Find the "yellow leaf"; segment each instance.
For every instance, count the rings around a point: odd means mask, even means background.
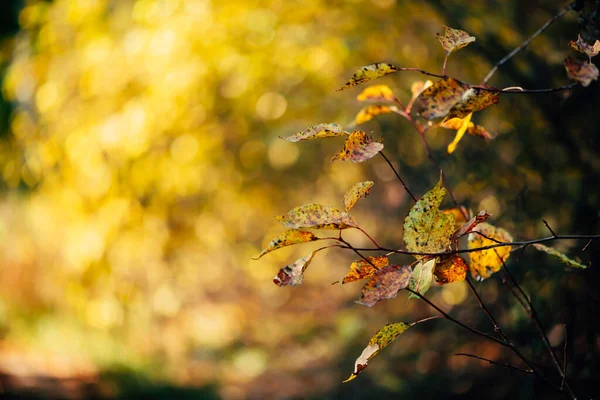
[[[344,284],[367,278],[373,275],[376,271],[385,267],[389,265],[389,260],[387,256],[382,256],[378,257],[367,257],[368,262],[362,259],[352,262],[348,274],[342,279],[342,284]],[[375,269],[373,265],[376,267]]]
[[[375,63],[360,68],[346,84],[337,91],[345,90],[349,88],[357,85],[395,72],[400,71],[400,68],[390,64],[384,63]]]
[[[346,136],[350,133],[344,131],[340,125],[336,124],[328,124],[322,123],[308,128],[305,130],[288,137],[279,137],[282,139],[286,140],[290,142],[297,142],[303,140],[309,140],[329,137],[342,136]]]
[[[333,157],[331,161],[340,160],[349,160],[356,163],[365,161],[373,157],[383,149],[383,144],[379,142],[373,142],[371,138],[364,131],[354,131],[345,142],[344,149]]]
[[[371,105],[366,107],[359,111],[355,118],[355,123],[356,125],[364,123],[379,115],[390,113],[398,111],[397,107],[393,106],[375,105]]]
[[[587,87],[593,80],[597,80],[599,73],[598,68],[594,64],[569,57],[565,58],[565,66],[569,78],[581,84],[582,86]]]
[[[445,117],[455,104],[461,100],[463,95],[468,88],[468,85],[462,83],[452,78],[447,77],[440,80],[431,86],[423,90],[415,102],[415,107],[417,115],[430,120],[436,118]]]
[[[373,181],[365,181],[361,182],[355,184],[345,193],[344,198],[345,209],[347,213],[361,197],[365,197],[369,194],[372,187],[374,183]]]
[[[467,129],[467,133],[474,136],[478,136],[488,140],[492,139],[496,136],[489,132],[482,126],[473,124],[473,122],[469,122]],[[463,125],[464,120],[459,118],[454,118],[450,119],[445,119],[439,126],[443,128],[448,129],[456,130],[460,129]]]
[[[358,226],[347,213],[340,211],[334,207],[330,206],[324,206],[316,204],[307,204],[290,210],[286,215],[274,217],[287,228],[297,229],[300,228],[326,229],[345,229]]]
[[[494,273],[498,271],[502,268],[502,264],[508,259],[511,250],[511,246],[504,246],[485,250],[470,252],[470,269],[472,277],[478,280],[482,280],[488,278]],[[497,228],[485,222],[478,225],[472,232],[479,232],[487,237],[474,233],[469,234],[468,243],[469,250],[493,245],[499,242],[512,242],[513,238],[508,232],[501,228]]]
[[[469,265],[463,258],[457,255],[447,255],[441,257],[439,262],[437,263],[433,272],[439,285],[465,280]]]
[[[467,117],[462,120],[462,124],[460,128],[458,129],[455,137],[453,141],[448,145],[447,150],[448,154],[452,154],[455,150],[457,145],[464,135],[468,128],[471,123],[471,118],[472,114],[468,114]]]
[[[366,88],[357,96],[357,100],[362,101],[383,101],[394,102],[396,99],[392,91],[388,86],[384,85],[374,85]]]
[[[413,99],[417,98],[421,93],[424,90],[433,85],[433,83],[430,79],[425,82],[420,81],[416,81],[411,85],[411,89],[412,99]]]
[[[447,26],[443,26],[445,30],[443,35],[438,33],[437,37],[441,44],[444,49],[449,54],[454,51],[462,48],[475,41],[476,39],[475,37],[471,36],[465,31],[451,28]]]
[[[256,259],[260,258],[264,255],[270,252],[283,247],[291,245],[309,242],[314,241],[318,239],[312,232],[303,231],[295,229],[290,229],[285,232],[276,238],[271,241],[268,245],[259,255]]]

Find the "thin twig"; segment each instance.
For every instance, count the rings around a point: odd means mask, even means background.
[[[586,250],[588,246],[592,243],[593,239],[590,239],[582,249],[581,252],[582,250],[582,252]]]
[[[556,234],[549,225],[547,221],[546,220],[542,220],[545,225],[547,228],[551,233],[554,237],[558,236]]]
[[[465,353],[455,353],[454,356],[464,356],[473,358],[488,362],[489,363],[494,365],[503,366],[516,370],[523,373],[529,374],[533,374],[534,372],[533,370],[529,369],[522,369],[508,363],[504,363],[498,362],[479,356],[471,354]]]
[[[379,245],[366,231],[359,227],[356,227],[356,229],[357,229],[363,233],[376,247],[380,247]]]
[[[442,68],[442,75],[446,76],[446,70],[447,62],[449,57],[449,53],[447,51],[445,56]]]
[[[562,9],[559,13],[554,16],[543,25],[526,40],[520,45],[496,63],[483,80],[481,84],[485,85],[498,69],[501,66],[526,47],[530,43],[539,35],[543,32],[557,20],[563,16],[575,6],[575,0],[568,5]]]
[[[396,170],[393,165],[385,155],[380,151],[379,153],[384,159],[392,170],[397,178],[403,186],[406,191],[411,197],[414,201],[415,202],[417,202],[417,199],[407,186],[404,181]]]
[[[501,93],[510,94],[531,94],[546,93],[550,93],[559,91],[568,90],[578,86],[578,83],[571,83],[571,84],[558,87],[554,88],[536,89],[526,89],[511,87],[500,90]]]
[[[568,335],[568,330],[566,325],[563,320],[563,325],[565,332],[565,336],[563,350],[563,372],[564,370],[563,378],[561,384],[561,390],[563,389],[566,381],[567,371],[567,355]]]

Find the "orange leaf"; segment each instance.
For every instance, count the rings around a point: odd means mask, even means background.
[[[329,137],[342,136],[346,136],[350,133],[344,131],[340,125],[336,124],[328,124],[322,123],[308,128],[305,130],[288,137],[279,137],[282,139],[286,140],[290,142],[297,142],[303,140],[309,140]]]
[[[593,80],[597,80],[599,73],[598,68],[594,64],[569,57],[565,58],[565,66],[569,78],[581,84],[582,86],[587,87]]]
[[[468,85],[462,83],[452,78],[447,77],[440,80],[431,86],[423,90],[415,102],[415,107],[417,115],[430,120],[436,118],[444,117],[462,98],[463,94],[467,91]]]
[[[331,161],[340,160],[349,160],[356,163],[365,161],[373,157],[383,149],[383,144],[379,142],[373,142],[369,135],[362,131],[355,131],[346,139],[344,149],[333,157]]]
[[[357,302],[357,303],[371,307],[379,301],[385,299],[395,298],[398,292],[408,286],[411,277],[412,269],[408,266],[387,266],[375,272],[371,279],[363,286],[361,298]]]
[[[287,228],[297,229],[300,228],[326,229],[345,229],[358,226],[347,213],[340,211],[334,207],[330,206],[324,206],[316,204],[307,204],[290,210],[286,215],[274,217]]]
[[[469,265],[464,259],[456,255],[448,255],[440,257],[440,261],[436,265],[433,272],[439,285],[465,280]]]
[[[589,44],[582,39],[580,35],[578,35],[577,41],[570,41],[569,44],[574,50],[587,54],[590,59],[600,53],[600,41],[596,40],[593,46]]]
[[[388,86],[384,85],[374,85],[366,88],[357,96],[357,100],[361,101],[384,102],[394,102],[396,99],[392,91]]]
[[[353,76],[344,86],[336,91],[341,91],[357,85],[395,72],[400,71],[400,68],[390,64],[384,63],[375,63],[362,67],[358,70],[357,70]]]
[[[443,35],[438,32],[437,37],[441,44],[444,49],[449,54],[454,51],[462,48],[475,41],[476,39],[475,37],[471,36],[465,31],[451,28],[447,26],[443,26],[445,30]]]
[[[377,257],[367,257],[367,259],[371,264],[364,260],[363,259],[352,262],[348,274],[342,279],[342,284],[344,284],[367,278],[373,275],[376,271],[381,269],[389,265],[389,260],[387,256],[381,256]],[[375,269],[373,265],[376,267]]]
[[[398,108],[394,106],[375,105],[371,105],[366,107],[359,111],[359,112],[356,116],[354,121],[356,125],[364,123],[370,120],[379,115],[390,113],[398,111]]]

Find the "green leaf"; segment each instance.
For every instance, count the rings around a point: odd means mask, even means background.
[[[398,322],[386,325],[380,329],[370,340],[368,346],[363,351],[356,361],[355,364],[354,370],[349,378],[344,381],[344,383],[348,382],[356,378],[367,366],[369,361],[383,349],[398,337],[402,333],[415,324],[416,323],[410,323]]]
[[[441,179],[433,189],[428,192],[413,206],[405,220],[404,227],[404,239],[407,249],[412,252],[435,253],[446,251],[451,243],[450,239],[455,229],[455,217],[452,213],[445,214],[438,209],[446,192]]]
[[[356,303],[371,307],[379,301],[385,299],[395,298],[398,292],[406,287],[409,283],[411,275],[411,268],[408,266],[388,266],[376,271],[372,278],[363,286],[361,298]]]
[[[290,142],[296,142],[304,140],[310,140],[331,137],[348,136],[349,132],[345,132],[341,126],[337,124],[328,124],[322,123],[308,128],[300,132],[288,137],[280,137],[280,138]]]
[[[554,248],[546,246],[542,244],[532,244],[537,250],[542,251],[553,256],[558,258],[565,264],[571,267],[584,269],[588,268],[588,266],[580,263],[569,258],[564,254]]]
[[[302,228],[325,229],[344,229],[356,227],[358,226],[347,213],[343,212],[332,206],[324,206],[317,204],[307,204],[290,210],[286,215],[274,217],[287,228],[297,229]]]
[[[347,213],[356,203],[361,197],[365,197],[369,195],[371,188],[375,182],[372,181],[365,181],[354,184],[345,194],[344,199],[345,209]]]
[[[259,255],[256,259],[260,258],[264,255],[270,252],[283,247],[291,245],[309,242],[314,241],[319,239],[311,232],[303,231],[295,229],[290,229],[271,241],[268,245]]]
[[[408,287],[412,290],[422,295],[423,295],[430,289],[433,278],[433,271],[436,264],[436,259],[434,258],[426,262],[420,261],[417,265],[412,272],[412,273]],[[412,298],[419,298],[414,294],[409,292],[409,300]]]

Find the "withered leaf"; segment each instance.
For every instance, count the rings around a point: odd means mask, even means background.
[[[389,260],[387,256],[371,257],[367,257],[368,262],[362,259],[352,262],[348,273],[341,282],[344,284],[367,278],[373,275],[376,271],[381,269],[389,265]],[[372,267],[375,266],[376,268]]]
[[[366,88],[357,96],[357,100],[361,101],[382,102],[392,102],[396,101],[396,97],[394,95],[392,91],[388,86],[384,85],[374,85]]]
[[[590,59],[600,53],[600,41],[598,40],[595,41],[594,45],[591,45],[584,41],[580,35],[578,35],[577,41],[570,41],[569,44],[574,50],[587,54]]]
[[[471,36],[465,31],[444,26],[444,34],[437,33],[437,37],[445,51],[449,54],[454,51],[462,48],[475,41],[476,39],[475,37]]]
[[[500,95],[500,91],[490,88],[471,87],[463,93],[461,98],[450,110],[446,118],[448,119],[457,118],[464,118],[468,115],[474,112],[483,110],[493,105],[498,103]]]
[[[309,242],[314,241],[319,239],[311,232],[303,231],[295,229],[290,229],[285,232],[276,238],[271,241],[268,245],[259,255],[256,259],[260,258],[264,255],[270,252],[283,247],[291,245]]]
[[[355,163],[363,162],[373,157],[383,149],[384,145],[379,142],[373,142],[370,136],[368,136],[364,131],[355,131],[346,139],[344,149],[333,157],[331,161],[340,160],[349,160]]]
[[[341,91],[357,85],[396,72],[401,70],[397,67],[391,64],[383,63],[377,63],[364,66],[357,70],[351,79],[343,86],[336,91]]]
[[[428,291],[431,286],[433,278],[433,270],[436,264],[436,258],[433,258],[425,262],[423,260],[418,263],[413,270],[409,283],[409,288],[414,291],[422,295],[423,295]],[[414,294],[410,292],[409,299],[419,297]]]
[[[308,128],[303,131],[288,137],[279,137],[282,139],[286,140],[290,142],[296,142],[304,140],[309,140],[330,137],[343,136],[347,136],[350,134],[344,130],[340,125],[336,124],[330,124],[320,123],[322,124],[315,125]]]
[[[474,279],[481,280],[487,279],[494,273],[498,271],[502,268],[502,264],[508,259],[511,250],[511,246],[504,246],[485,250],[470,252],[470,267],[471,275]],[[474,233],[469,233],[468,244],[469,249],[474,249],[492,245],[500,242],[504,243],[513,241],[512,236],[504,229],[495,227],[485,222],[483,222],[474,228],[471,232],[479,232],[487,237]],[[486,239],[488,237],[495,240]]]
[[[581,84],[582,86],[587,87],[594,80],[598,79],[599,72],[597,67],[593,64],[589,62],[583,61],[569,57],[565,58],[565,67],[569,78]]]
[[[452,236],[452,240],[456,240],[468,233],[472,231],[477,225],[484,222],[490,215],[485,210],[481,210],[476,216],[472,218],[463,225],[458,229],[456,230]]]
[[[369,195],[371,188],[375,182],[371,181],[365,181],[363,182],[359,182],[355,184],[345,193],[344,198],[345,209],[347,213],[356,203],[361,197],[365,197]]]
[[[281,268],[277,275],[274,277],[273,282],[277,285],[281,287],[290,285],[295,286],[299,285],[303,283],[304,277],[303,273],[312,260],[312,259],[316,253],[316,250],[309,255],[304,257],[297,260],[293,263]]]
[[[565,264],[571,267],[576,268],[586,269],[587,266],[568,257],[563,253],[559,251],[554,248],[540,244],[532,244],[537,250],[542,251],[553,256],[558,258]]]
[[[410,327],[414,325],[415,323],[408,324],[403,322],[398,322],[386,325],[379,330],[370,340],[368,345],[356,361],[355,364],[354,370],[350,377],[344,381],[344,383],[348,382],[356,378],[360,373],[360,372],[366,368],[369,361],[384,348]]]
[[[347,213],[340,211],[336,208],[331,206],[324,206],[317,204],[307,204],[290,210],[286,215],[274,217],[287,228],[297,229],[302,228],[325,229],[346,229],[358,226]]]
[[[408,266],[396,266],[395,265],[385,267],[376,271],[368,282],[363,286],[361,298],[356,303],[371,307],[379,301],[385,299],[395,298],[398,292],[406,287],[409,283],[411,275],[411,268]]]
[[[468,90],[469,86],[449,77],[446,77],[438,81],[431,86],[423,90],[415,101],[415,109],[418,115],[429,120],[446,116],[453,106],[461,100],[463,95]]]
[[[394,106],[376,105],[370,105],[360,110],[358,114],[356,115],[354,123],[357,125],[369,121],[375,117],[384,114],[386,114],[398,111],[398,108]]]
[[[438,209],[446,193],[441,177],[436,186],[428,192],[414,205],[405,219],[404,226],[404,239],[407,249],[412,252],[429,253],[436,253],[446,251],[451,242],[450,239],[454,231],[455,217],[453,213],[443,213]]]
[[[434,269],[433,273],[436,278],[439,285],[465,280],[469,266],[467,262],[461,257],[457,255],[447,255],[441,257]]]

